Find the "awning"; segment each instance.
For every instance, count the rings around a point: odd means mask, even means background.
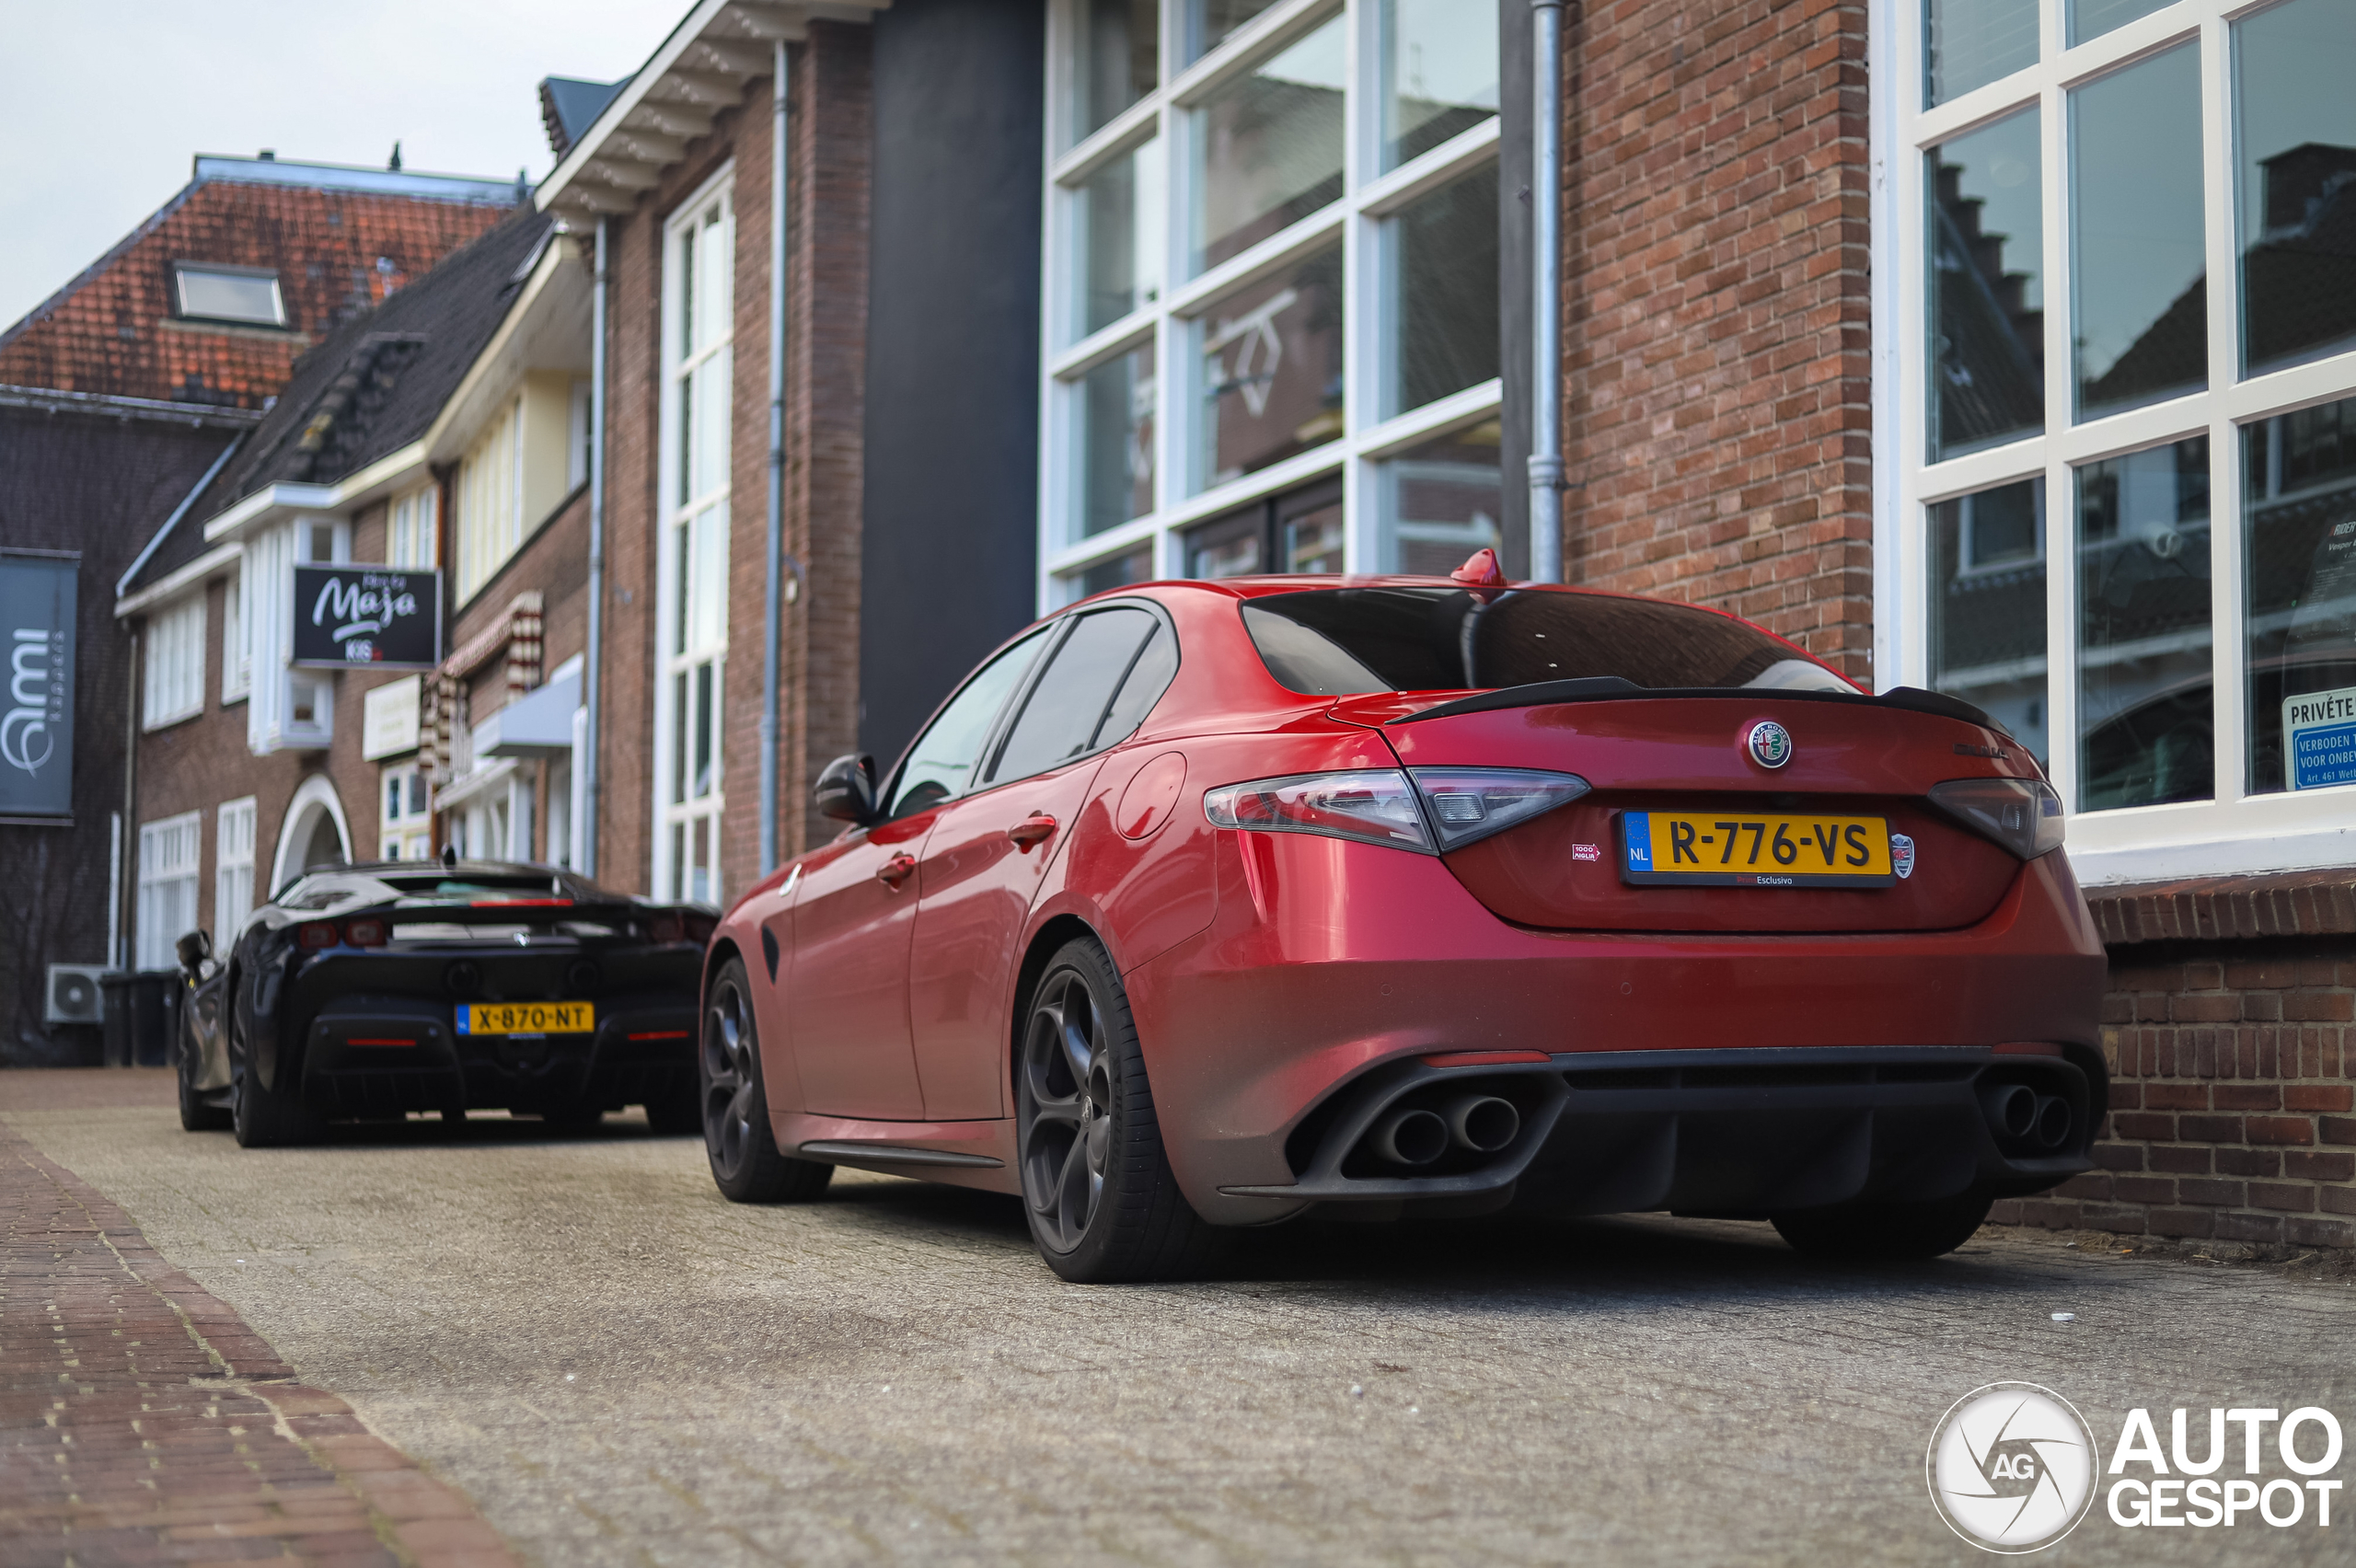
[[[494,757],[512,758],[570,755],[573,741],[573,713],[581,705],[582,680],[577,667],[501,709],[472,728],[474,755],[479,759]]]
[[[479,796],[504,790],[518,769],[518,764],[514,758],[504,758],[482,766],[434,791],[434,810],[446,812],[462,805]]]

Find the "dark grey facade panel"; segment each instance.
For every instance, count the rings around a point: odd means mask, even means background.
[[[888,766],[959,676],[1034,614],[1045,0],[900,0],[873,18],[873,179],[872,183],[863,523],[860,745]]]

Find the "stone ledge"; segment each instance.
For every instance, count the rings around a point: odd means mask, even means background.
[[[2170,882],[2115,885],[2087,890],[2087,902],[2104,943],[2113,948],[2146,942],[2356,934],[2356,869],[2338,868],[2252,875],[2192,877]]]

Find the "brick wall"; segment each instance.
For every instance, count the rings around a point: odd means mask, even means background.
[[[1611,0],[1569,11],[1569,114],[1565,130],[1566,575],[1575,582],[1714,605],[1761,622],[1859,677],[1870,674],[1871,561],[1865,6],[1839,1]]]
[[[2344,935],[2217,943],[2146,944],[2115,950],[2102,1038],[2113,1081],[2110,1114],[2094,1151],[2099,1167],[2045,1197],[1998,1205],[1999,1221],[2246,1242],[2356,1247],[2356,944]]]

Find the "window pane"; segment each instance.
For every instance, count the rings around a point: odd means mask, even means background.
[[[1078,225],[1083,248],[1082,268],[1086,289],[1079,326],[1081,337],[1093,332],[1158,299],[1161,291],[1164,207],[1158,143],[1151,141],[1114,159],[1078,189]]]
[[[1073,579],[1077,591],[1073,597],[1083,597],[1152,580],[1154,576],[1154,550],[1148,545],[1085,569]]]
[[[1383,12],[1385,168],[1396,167],[1497,114],[1499,103],[1498,13],[1495,0],[1386,0]]]
[[[1926,0],[1926,103],[1941,103],[2037,63],[2039,50],[2038,0]]]
[[[970,679],[913,745],[886,814],[896,818],[912,814],[964,791],[976,761],[1002,705],[1025,674],[1044,638],[1044,627],[999,656]]]
[[[1193,262],[1196,271],[1217,264],[1336,200],[1341,195],[1344,163],[1345,22],[1339,17],[1221,87],[1194,116],[1196,196]]]
[[[2077,471],[2080,625],[2079,685],[2081,754],[2081,811],[2212,798],[2213,791],[2209,462],[2206,437],[2085,467]]]
[[[255,275],[182,267],[178,270],[181,316],[272,326],[284,325],[284,315],[275,275]]]
[[[1936,461],[2042,431],[2044,423],[2041,180],[2038,114],[2034,108],[1946,143],[1928,153],[1928,183],[1933,195],[1926,295],[1934,364],[1929,411],[1929,459]]]
[[[724,216],[724,205],[716,205],[708,212],[702,223],[698,253],[697,301],[693,346],[699,352],[731,334],[733,292],[731,227]]]
[[[2173,0],[2069,0],[2069,42],[2073,45],[2099,37],[2142,17],[2162,8]]]
[[[1392,265],[1388,270],[1386,335],[1392,346],[1391,375],[1385,392],[1385,416],[1409,410],[1499,375],[1498,269],[1498,176],[1493,164],[1417,201],[1385,225]]]
[[[1244,25],[1276,4],[1278,0],[1191,0],[1192,9],[1189,35],[1192,44],[1192,58],[1199,58]]]
[[[1426,443],[1383,463],[1378,472],[1380,514],[1378,571],[1446,576],[1480,548],[1503,548],[1498,520],[1502,511],[1498,422],[1491,421]]]
[[[1200,321],[1204,406],[1196,480],[1201,487],[1225,482],[1336,438],[1343,431],[1342,252],[1338,246],[1315,254],[1290,270],[1225,300]]]
[[[690,781],[692,797],[699,799],[711,794],[716,785],[715,708],[718,695],[715,666],[705,663],[695,669],[695,752]]]
[[[1077,114],[1080,133],[1083,138],[1155,89],[1159,74],[1159,19],[1156,0],[1090,0],[1076,8],[1079,34],[1077,55]]]
[[[2044,480],[2025,480],[1934,505],[1929,510],[1934,578],[1930,598],[1930,687],[1972,703],[1989,713],[2043,762],[2050,755],[2046,723],[2048,630],[2046,592]]]
[[[1345,568],[1345,537],[1343,502],[1337,498],[1312,510],[1284,518],[1280,524],[1280,571],[1289,573],[1340,573]]]
[[[2251,791],[2257,793],[2356,781],[2356,398],[2261,421],[2244,430],[2246,462],[2246,553]],[[2286,778],[2285,730],[2292,734],[2292,777]]]
[[[2197,45],[2187,44],[2093,83],[2071,94],[2073,248],[2074,255],[2075,372],[2079,417],[2085,420],[2201,388],[2207,380],[2199,56]]]
[[[1257,573],[1270,569],[1263,564],[1264,540],[1266,526],[1265,505],[1255,505],[1244,513],[1194,530],[1186,537],[1186,577],[1208,580]]]
[[[992,783],[1026,778],[1048,770],[1087,752],[1141,644],[1159,627],[1154,616],[1141,609],[1115,608],[1081,617],[1023,704],[990,773]]]
[[[2243,359],[2250,374],[2356,348],[2356,8],[2344,0],[2292,0],[2235,23],[2241,261],[2244,291]]]
[[[1156,384],[1154,349],[1149,342],[1090,372],[1081,382],[1082,536],[1092,536],[1154,510]]]
[[[1138,728],[1175,675],[1178,666],[1177,647],[1167,628],[1156,628],[1134,662],[1094,738],[1095,747],[1110,746],[1126,739]]]
[[[672,728],[673,773],[671,801],[677,803],[690,798],[688,788],[691,700],[689,675],[683,671],[674,676]]]
[[[697,415],[687,455],[692,466],[692,481],[684,490],[682,501],[709,494],[728,482],[731,351],[723,348],[694,369],[687,386],[692,389],[692,404]]]

